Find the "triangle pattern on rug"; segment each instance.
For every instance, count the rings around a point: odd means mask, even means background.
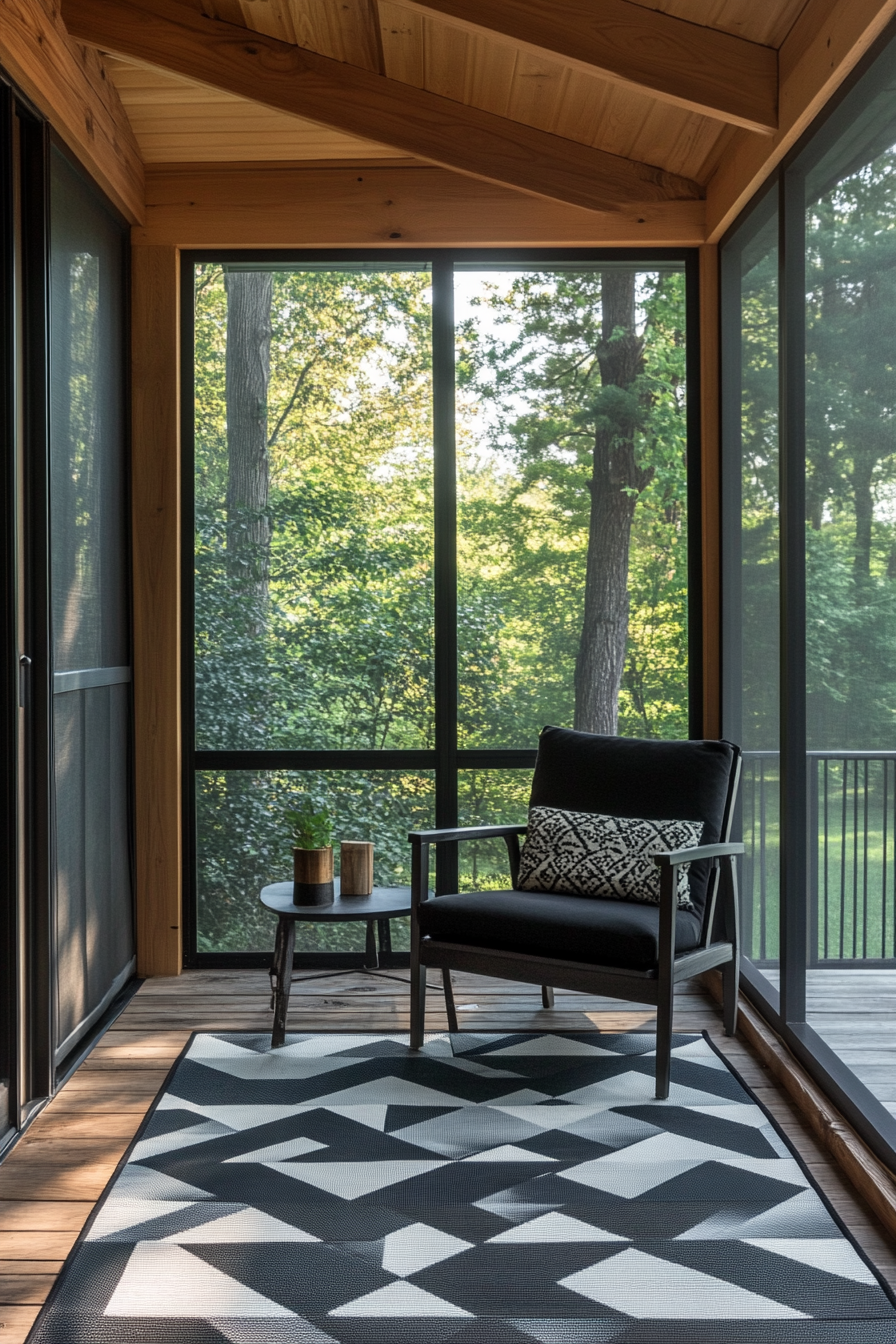
[[[300,1242],[318,1242],[319,1238],[280,1220],[258,1209],[248,1208],[167,1236],[163,1239],[166,1243],[189,1244],[275,1242],[279,1243]]]
[[[805,1314],[785,1305],[705,1273],[660,1259],[632,1248],[561,1280],[561,1285],[636,1319],[773,1320],[807,1319]]]
[[[353,1200],[394,1184],[406,1181],[446,1165],[444,1161],[415,1161],[363,1162],[264,1162],[264,1166],[346,1200]]]
[[[283,1162],[294,1158],[325,1149],[328,1145],[304,1136],[297,1137],[243,1154],[225,1159],[226,1164]]]
[[[515,1226],[489,1239],[491,1243],[516,1244],[611,1241],[625,1241],[629,1239],[553,1210],[530,1221]]]
[[[134,1247],[125,1269],[105,1310],[105,1316],[156,1318],[260,1317],[264,1318],[294,1316],[292,1311],[265,1297],[175,1245],[159,1242],[140,1242]]]
[[[332,1310],[329,1315],[336,1317],[445,1317],[472,1317],[473,1313],[440,1298],[415,1285],[401,1280]]]
[[[844,1244],[842,1238],[833,1239],[763,1238],[746,1238],[746,1243],[774,1254],[783,1256],[824,1271],[862,1284],[874,1284],[877,1280],[871,1270],[849,1246]]]

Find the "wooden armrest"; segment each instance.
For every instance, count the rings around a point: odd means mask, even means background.
[[[730,842],[697,846],[668,852],[658,852],[652,856],[655,864],[660,867],[676,867],[684,863],[694,862],[702,859],[717,858],[740,855],[744,853],[744,843]]]
[[[408,838],[412,844],[419,843],[434,844],[444,842],[490,838],[526,833],[527,828],[525,824],[519,825],[503,825],[448,828],[410,832]]]

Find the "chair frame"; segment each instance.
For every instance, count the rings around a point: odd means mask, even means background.
[[[668,1099],[670,1084],[674,985],[711,969],[722,967],[724,1031],[729,1037],[736,1032],[739,983],[739,918],[736,861],[745,845],[729,841],[741,765],[739,752],[731,771],[719,843],[654,854],[654,861],[660,869],[659,952],[657,966],[639,971],[433,940],[420,934],[419,909],[424,901],[435,898],[429,892],[429,853],[431,845],[499,837],[505,839],[514,889],[518,879],[520,856],[519,836],[526,834],[526,825],[479,826],[411,832],[412,860],[411,895],[411,1048],[420,1049],[424,1040],[426,981],[426,967],[442,969],[450,1031],[458,1031],[450,979],[451,969],[540,985],[544,1007],[552,1006],[552,986],[652,1005],[657,1008],[656,1098]],[[712,861],[701,941],[696,949],[675,956],[678,867],[702,859]],[[718,908],[725,941],[711,941]]]

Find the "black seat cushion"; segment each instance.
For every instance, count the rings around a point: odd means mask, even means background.
[[[635,970],[650,970],[658,961],[659,910],[657,906],[539,892],[499,890],[451,895],[427,900],[419,907],[420,932],[434,940]],[[701,920],[689,911],[679,910],[676,919],[676,954],[691,950],[700,943]]]
[[[728,742],[713,740],[663,741],[614,737],[547,726],[540,735],[530,805],[632,818],[671,819],[704,822],[700,843],[711,844],[720,841],[731,770],[738,749]],[[704,861],[690,865],[690,899],[698,916],[703,919],[711,864]]]

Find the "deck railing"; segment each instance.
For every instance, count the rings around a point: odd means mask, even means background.
[[[896,962],[896,751],[831,751],[808,751],[808,873],[809,877],[808,964],[816,966],[833,963],[879,964]],[[777,752],[745,752],[741,804],[743,837],[746,847],[742,881],[743,940],[745,951],[758,963],[775,962],[778,954],[779,832],[779,757]]]

